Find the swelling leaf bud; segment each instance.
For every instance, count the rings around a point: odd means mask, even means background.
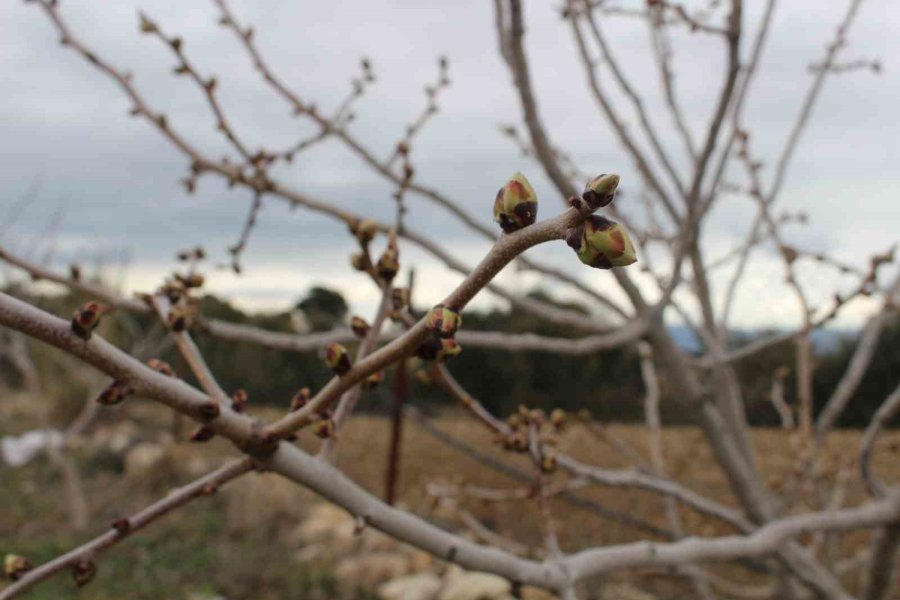
[[[517,172],[510,179],[497,193],[493,207],[494,219],[507,234],[535,223],[537,210],[537,197],[531,185],[523,174]]]
[[[27,559],[21,556],[13,554],[8,554],[4,556],[3,567],[3,576],[12,581],[16,581],[33,568],[33,564]]]
[[[379,226],[377,222],[369,219],[366,219],[356,224],[352,231],[356,236],[361,245],[365,246],[374,239],[379,230]]]
[[[384,373],[381,371],[377,371],[366,378],[361,384],[362,389],[368,390],[372,390],[376,388],[383,382],[384,378]]]
[[[294,412],[304,407],[309,402],[311,395],[310,387],[303,387],[292,397],[290,408],[290,412]]]
[[[444,338],[440,340],[441,347],[437,354],[436,359],[439,362],[443,362],[448,359],[456,356],[462,352],[461,346],[452,338]]]
[[[72,576],[77,586],[82,587],[91,581],[94,577],[96,573],[96,565],[91,561],[83,559],[73,565],[72,570]]]
[[[105,406],[111,406],[119,404],[134,392],[125,382],[113,381],[110,385],[101,392],[97,399],[98,403]]]
[[[592,208],[595,209],[607,206],[613,202],[620,179],[617,174],[601,174],[586,184],[585,189],[582,195],[583,200]]]
[[[630,265],[637,261],[633,245],[626,231],[617,223],[598,215],[591,215],[580,225],[569,230],[566,237],[567,244],[575,250],[580,261],[594,268],[608,269]]]
[[[74,313],[71,323],[71,330],[77,336],[85,340],[89,340],[92,332],[98,325],[100,321],[101,308],[98,302],[91,301],[84,304],[78,309]]]
[[[426,324],[428,328],[441,338],[449,338],[453,336],[461,324],[461,317],[458,312],[444,306],[438,303],[426,316]]]
[[[321,439],[327,439],[333,437],[335,433],[335,426],[334,422],[330,417],[320,416],[319,420],[314,423],[312,427],[314,434]]]
[[[356,336],[360,338],[364,338],[367,334],[371,326],[366,322],[366,320],[358,316],[352,317],[350,325],[353,332]]]
[[[344,346],[336,342],[332,342],[327,345],[326,349],[325,360],[327,365],[336,375],[340,376],[349,371],[352,365],[349,353]]]
[[[400,269],[399,260],[399,251],[394,247],[389,247],[384,252],[379,259],[376,266],[377,273],[384,281],[392,281]]]

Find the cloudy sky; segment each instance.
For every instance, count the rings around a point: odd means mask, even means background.
[[[251,310],[289,307],[310,285],[325,283],[344,292],[357,312],[369,313],[377,300],[371,284],[345,266],[351,249],[343,227],[322,216],[267,202],[245,258],[241,277],[213,266],[227,260],[227,247],[237,240],[250,198],[247,192],[230,190],[210,176],[201,180],[197,195],[187,196],[180,185],[187,162],[145,123],[128,117],[129,103],[110,80],[62,46],[43,12],[24,2],[4,2],[0,14],[0,244],[63,268],[70,261],[101,265],[128,289],[151,290],[175,265],[176,250],[202,243],[210,254],[210,288]],[[232,7],[242,21],[256,27],[256,41],[274,69],[304,98],[329,111],[343,100],[362,55],[371,58],[378,80],[358,105],[351,131],[380,156],[386,156],[424,104],[423,85],[435,80],[437,56],[449,56],[452,85],[440,98],[440,113],[416,141],[413,156],[421,182],[438,187],[488,224],[494,191],[513,171],[524,170],[542,197],[542,216],[550,215],[560,205],[543,173],[498,132],[498,123],[520,123],[520,109],[497,50],[491,1],[471,0],[438,3],[403,0],[315,2],[234,0]],[[859,264],[900,238],[898,79],[900,4],[887,0],[867,0],[850,34],[845,59],[880,59],[883,73],[855,72],[830,79],[799,149],[777,209],[807,210],[812,222],[788,231],[792,244]],[[260,80],[232,34],[216,24],[217,12],[211,1],[123,0],[115,2],[62,0],[62,11],[74,32],[114,65],[134,73],[136,85],[173,125],[203,149],[221,155],[228,151],[199,92],[187,79],[172,77],[173,55],[156,40],[137,34],[137,10],[145,10],[167,32],[184,36],[187,51],[202,73],[218,75],[222,100],[233,126],[254,147],[281,148],[312,133]],[[585,172],[620,172],[623,190],[635,189],[636,175],[592,101],[568,26],[558,16],[558,2],[527,1],[527,47],[540,108],[554,143],[568,150]],[[786,2],[777,10],[769,46],[746,113],[767,181],[810,80],[808,65],[817,60],[847,5],[844,0],[825,3]],[[277,176],[305,193],[366,215],[391,218],[391,188],[336,141],[305,154]],[[720,82],[722,43],[702,36],[676,35],[677,88],[696,138],[703,129]],[[783,270],[769,247],[757,251],[735,310],[735,323],[746,327],[796,323],[796,306],[782,284]],[[662,130],[670,130],[643,26],[618,19],[603,24],[616,52],[645,96],[649,112]],[[459,259],[474,265],[489,245],[422,199],[411,197],[408,223],[446,244]],[[751,202],[737,196],[725,199],[707,227],[705,245],[711,259],[738,241],[754,215]],[[403,247],[406,264],[417,265],[417,300],[423,304],[442,298],[460,277],[414,248]],[[562,243],[531,251],[599,288],[615,288],[609,275],[582,267]],[[852,284],[823,270],[803,273],[813,296]],[[536,276],[509,272],[500,281],[522,292],[542,283]],[[861,303],[848,311],[841,324],[854,326],[872,306]],[[758,20],[763,1],[747,1],[748,25]],[[498,302],[485,294],[481,307]],[[673,153],[680,147],[667,133]]]

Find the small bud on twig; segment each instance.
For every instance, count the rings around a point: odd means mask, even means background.
[[[334,422],[330,417],[319,415],[319,419],[312,426],[314,434],[321,439],[327,439],[333,437],[335,432],[335,426]]]
[[[372,390],[376,388],[383,382],[384,378],[384,374],[382,371],[378,371],[368,376],[361,384],[362,389],[367,390]]]
[[[620,178],[617,174],[601,174],[586,184],[582,198],[591,208],[595,209],[607,206],[613,202]]]
[[[441,338],[449,338],[453,336],[461,324],[462,320],[460,314],[456,311],[443,305],[439,304],[430,311],[426,317],[426,324],[428,328]]]
[[[33,564],[26,558],[15,554],[8,554],[4,556],[3,569],[3,573],[4,577],[12,581],[16,581],[33,568]]]
[[[216,435],[213,429],[205,425],[200,425],[193,433],[189,439],[193,442],[205,442],[210,440]]]
[[[247,405],[248,400],[248,396],[247,392],[243,389],[239,389],[235,391],[232,397],[232,407],[235,412],[242,413]]]
[[[96,573],[96,566],[92,561],[85,559],[81,559],[72,566],[72,577],[78,587],[82,587],[91,581],[94,577]]]
[[[327,365],[336,375],[341,376],[351,369],[352,365],[349,353],[344,346],[336,342],[332,342],[327,345],[326,349],[325,360]]]
[[[598,215],[590,215],[580,226],[571,228],[567,233],[566,243],[575,250],[581,262],[595,268],[606,269],[630,265],[637,261],[634,247],[625,229],[615,222]]]
[[[129,395],[133,394],[133,389],[127,383],[119,381],[113,381],[110,385],[101,392],[96,401],[100,404],[106,406],[111,406],[119,404],[125,400]]]
[[[304,407],[309,402],[311,395],[310,387],[303,387],[293,397],[291,401],[290,410],[292,412],[296,411]]]
[[[364,338],[367,334],[370,328],[370,326],[366,320],[358,316],[354,316],[351,320],[350,326],[355,335],[360,338]]]
[[[76,310],[71,321],[71,330],[77,336],[85,340],[89,340],[92,332],[98,325],[100,321],[101,308],[98,302],[91,301],[86,303]]]
[[[537,213],[537,197],[531,185],[522,173],[515,173],[505,185],[501,187],[496,196],[493,209],[494,219],[500,225],[504,232],[509,233],[530,225],[535,222]]]

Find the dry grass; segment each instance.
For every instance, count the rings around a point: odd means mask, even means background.
[[[103,559],[93,598],[119,597],[123,580],[132,584],[129,597],[154,599],[162,588],[172,593],[207,586],[233,598],[279,598],[284,589],[319,585],[338,598],[327,572],[300,573],[291,555],[289,534],[315,498],[272,476],[251,475],[211,502],[203,501],[157,525],[146,537],[135,538]],[[58,475],[42,460],[16,471],[0,466],[0,487],[5,508],[0,514],[0,551],[25,550],[41,561],[106,526],[112,519],[137,508],[232,453],[230,445],[220,440],[200,446],[173,441],[171,417],[163,408],[135,402],[94,425],[95,441],[130,422],[136,426],[126,428],[149,442],[166,444],[170,457],[149,475],[137,481],[122,474],[122,457],[95,450],[89,443],[76,452],[92,509],[90,532],[78,535],[67,530],[64,499],[53,491],[59,487]],[[402,503],[446,527],[460,527],[444,513],[434,513],[424,486],[431,481],[464,482],[502,488],[522,485],[445,445],[411,422],[406,423],[400,482]],[[390,425],[382,418],[362,416],[352,419],[341,437],[340,465],[348,475],[375,494],[382,496]],[[700,432],[692,428],[669,428],[662,433],[669,471],[687,486],[724,502],[734,503],[720,472],[714,464]],[[632,541],[643,536],[624,524],[557,500],[552,503],[565,550]],[[468,505],[486,524],[503,534],[525,544],[539,544],[541,527],[533,501],[498,504],[477,502]],[[796,454],[786,434],[777,430],[752,431],[760,468],[769,484],[778,487],[790,479]],[[662,498],[645,492],[594,487],[578,492],[608,507],[665,527]],[[627,461],[582,425],[574,422],[561,437],[560,449],[601,467],[624,467]],[[436,420],[440,428],[497,458],[526,470],[530,467],[522,458],[502,452],[492,442],[491,435],[462,414],[448,413]],[[34,403],[20,400],[0,402],[0,434],[13,433],[38,425]],[[824,451],[824,472],[831,478],[842,461],[855,457],[860,432],[842,431],[831,434]],[[900,475],[896,457],[900,431],[886,433],[875,456],[875,470],[887,477]],[[686,530],[693,535],[714,535],[729,532],[728,528],[682,508]],[[641,576],[639,584],[664,598],[679,598],[683,589],[676,579]],[[638,426],[612,425],[609,430],[646,456],[645,430]],[[860,480],[854,471],[848,483],[848,505],[866,500]],[[842,554],[846,556],[863,547],[868,534],[856,534],[843,539]],[[63,598],[72,593],[69,584],[55,584],[33,598]],[[751,582],[755,575],[736,565],[718,570],[736,580]],[[312,450],[319,442],[308,433],[302,433],[300,444]],[[856,573],[844,581],[853,589],[859,584]],[[149,577],[150,588],[136,582]],[[263,588],[271,595],[252,595]]]

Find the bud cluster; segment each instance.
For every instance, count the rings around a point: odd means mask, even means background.
[[[566,413],[560,409],[554,409],[549,416],[541,409],[528,409],[525,405],[520,405],[515,413],[509,416],[506,421],[509,431],[500,437],[498,441],[506,450],[521,453],[527,453],[531,448],[530,442],[532,435],[536,435],[539,443],[536,448],[535,462],[544,473],[552,473],[556,467],[556,460],[554,452],[547,447],[554,446],[558,443],[558,435],[565,425],[566,421]]]
[[[458,311],[438,303],[425,317],[425,324],[429,331],[428,337],[416,350],[416,356],[422,360],[442,362],[461,353],[462,349],[453,336],[461,325],[462,319]]]

